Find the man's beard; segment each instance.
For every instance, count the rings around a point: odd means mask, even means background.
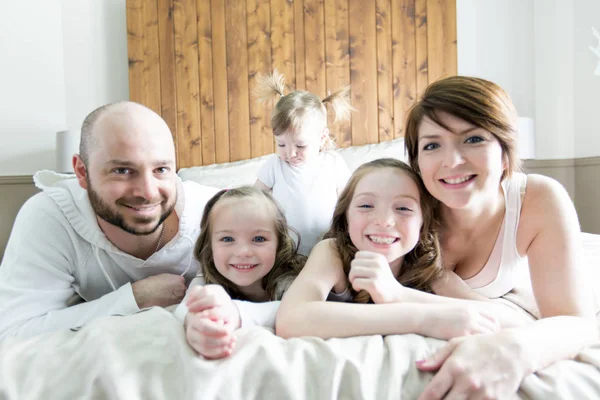
[[[98,217],[112,225],[113,225],[131,234],[140,236],[149,235],[155,232],[174,210],[176,201],[174,201],[170,204],[167,203],[164,210],[155,226],[148,230],[140,230],[125,221],[123,215],[116,210],[111,208],[98,194],[92,187],[88,179],[87,181],[88,185],[87,191],[91,206]],[[134,218],[134,222],[145,224],[152,222],[153,218]],[[149,203],[144,199],[140,198],[136,198],[136,200],[142,200],[135,203],[138,205],[143,205]],[[163,208],[162,203],[160,208]]]

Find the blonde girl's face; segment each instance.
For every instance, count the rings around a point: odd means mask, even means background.
[[[217,271],[224,277],[239,287],[240,291],[250,298],[264,296],[261,280],[270,272],[274,265],[278,243],[278,239],[275,224],[275,211],[260,199],[250,197],[240,198],[223,199],[216,204],[211,213],[211,243],[214,261]]]
[[[352,242],[359,251],[370,251],[384,255],[393,269],[399,268],[405,255],[413,249],[418,242],[423,221],[420,203],[419,189],[413,180],[403,171],[393,168],[380,168],[367,173],[357,184],[347,212],[347,218],[349,234]]]
[[[329,132],[323,119],[313,115],[306,117],[301,126],[297,131],[289,130],[282,134],[275,137],[277,155],[284,161],[295,167],[303,166],[309,163],[318,156],[325,139]]]

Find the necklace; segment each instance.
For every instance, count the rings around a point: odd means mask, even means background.
[[[162,242],[165,229],[165,222],[164,224],[163,222],[162,227],[159,237],[157,245],[155,250],[155,254],[160,249]]]

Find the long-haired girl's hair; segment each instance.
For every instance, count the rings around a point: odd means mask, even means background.
[[[340,195],[334,211],[331,227],[324,237],[334,239],[332,242],[342,261],[345,275],[348,277],[352,260],[358,250],[351,240],[348,229],[347,212],[354,195],[356,187],[360,180],[373,171],[386,168],[396,169],[409,176],[418,187],[420,196],[420,204],[423,220],[418,242],[414,249],[405,255],[400,269],[400,273],[397,279],[402,285],[424,291],[431,291],[431,283],[443,274],[438,236],[435,231],[434,208],[434,200],[425,188],[419,176],[406,164],[400,160],[389,158],[382,158],[361,165],[351,176],[345,188]],[[353,296],[353,301],[359,303],[368,303],[371,299],[369,293],[363,290],[356,292],[348,281],[348,288]]]
[[[197,240],[194,251],[194,255],[200,262],[206,284],[220,284],[233,299],[248,300],[236,285],[220,274],[215,266],[212,248],[212,228],[211,213],[215,205],[223,199],[238,198],[236,199],[253,198],[264,202],[273,210],[275,229],[278,243],[273,267],[269,273],[262,278],[262,287],[267,293],[270,300],[279,300],[305,264],[306,257],[298,253],[298,246],[289,234],[290,230],[294,231],[288,225],[283,211],[272,195],[252,186],[244,186],[238,188],[221,190],[212,197],[206,204],[201,222],[201,232]],[[301,238],[298,237],[298,245]]]
[[[286,95],[284,77],[275,69],[271,75],[258,77],[256,86],[253,91],[255,96],[260,102],[267,103],[277,100],[272,115],[271,121],[273,133],[276,137],[290,130],[297,131],[308,117],[312,117],[322,121],[323,128],[327,127],[328,108],[333,115],[333,122],[348,120],[353,109],[350,99],[350,86],[343,87],[322,99],[313,93],[302,90],[295,90]],[[328,135],[320,150],[333,150],[335,146],[334,138]]]

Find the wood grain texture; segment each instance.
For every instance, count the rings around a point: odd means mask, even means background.
[[[326,96],[327,87],[326,78],[325,55],[325,49],[324,8],[322,0],[304,0],[304,23],[305,43],[306,47],[305,54],[306,90],[311,92],[322,98]]]
[[[130,98],[159,112],[172,131],[177,149],[178,167],[235,161],[271,153],[274,149],[270,120],[272,108],[255,102],[251,93],[258,73],[269,74],[275,67],[285,76],[288,89],[308,89],[321,97],[351,83],[352,102],[357,111],[352,113],[352,121],[338,125],[330,124],[330,129],[340,147],[379,142],[403,136],[406,112],[430,82],[441,77],[456,74],[456,0],[127,0],[127,20]]]
[[[404,126],[407,111],[416,99],[416,79],[417,75],[416,52],[416,41],[415,34],[416,30],[415,19],[415,0],[392,0],[391,4],[392,16],[392,35],[393,97],[394,138],[404,137]]]
[[[230,148],[228,106],[227,58],[226,49],[225,16],[225,0],[211,0],[212,41],[213,59],[213,87],[215,126],[216,137],[215,139],[216,163],[222,163],[230,161]]]
[[[376,14],[375,1],[349,0],[349,13],[351,22],[349,26],[350,48],[350,75],[352,88],[352,102],[357,111],[352,120],[352,145],[361,145],[378,142],[377,58],[376,43]]]
[[[294,18],[294,4],[286,0],[271,0],[270,8],[271,12],[271,35],[272,69],[277,69],[284,77],[287,85],[292,89],[295,87],[296,77],[295,57]]]
[[[377,53],[377,77],[378,99],[378,142],[394,139],[393,103],[393,73],[392,50],[391,0],[376,0],[376,31]]]
[[[215,163],[216,159],[214,119],[213,69],[212,42],[212,25],[210,3],[209,1],[198,1],[197,5],[198,60],[200,102],[201,136],[202,158],[204,164],[210,164]]]
[[[248,73],[248,64],[246,4],[238,0],[225,0],[226,16],[225,20],[226,32],[227,64],[228,99],[230,150],[230,161],[237,161],[251,158],[249,123],[249,96]],[[239,5],[243,3],[243,8]]]
[[[326,53],[325,57],[326,67],[327,92],[333,92],[345,86],[350,85],[350,55],[349,34],[348,27],[349,23],[348,0],[324,0],[325,14],[325,45]],[[351,145],[351,120],[329,125],[331,135],[335,138],[339,147],[346,147]]]
[[[427,43],[429,64],[428,73],[428,81],[431,83],[441,78],[456,75],[457,71],[456,26],[456,0],[427,0],[427,17],[428,21],[427,28]]]
[[[177,145],[176,135],[177,131],[177,110],[175,76],[176,76],[175,67],[174,33],[173,12],[173,0],[158,0],[158,22],[159,44],[160,75],[161,115],[169,127]]]
[[[177,145],[179,166],[202,165],[201,136],[201,125],[199,107],[198,56],[198,47],[196,18],[196,4],[194,0],[174,0],[174,22],[175,54],[176,60],[175,67],[177,91]]]
[[[271,44],[270,7],[269,0],[247,0],[248,30],[248,61],[250,92],[256,87],[256,80],[258,76],[265,76],[271,73]],[[256,157],[274,152],[274,141],[270,121],[270,108],[266,105],[260,103],[251,95],[250,108],[250,122],[251,156]]]

